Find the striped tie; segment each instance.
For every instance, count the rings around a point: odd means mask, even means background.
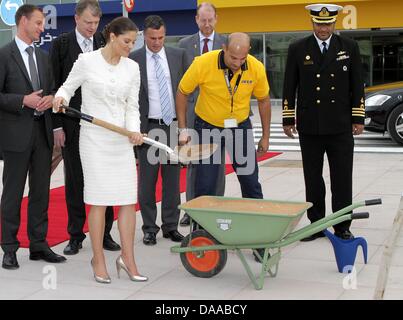
[[[86,52],[91,52],[92,50],[92,43],[91,39],[85,38],[83,42],[84,46],[84,52],[83,50],[84,54]]]
[[[158,82],[161,108],[162,119],[165,124],[169,126],[172,122],[174,117],[170,99],[167,80],[165,76],[164,71],[161,64],[159,60],[160,56],[155,53],[151,56],[154,58],[155,65],[155,69],[156,77]]]

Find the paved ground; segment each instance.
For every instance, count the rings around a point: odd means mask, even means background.
[[[368,243],[368,264],[364,265],[361,251],[357,254],[356,265],[356,277],[354,281],[349,281],[345,274],[338,273],[335,260],[330,242],[324,238],[308,243],[297,242],[283,249],[277,278],[266,278],[263,290],[258,291],[254,289],[239,259],[234,253],[230,252],[226,266],[221,273],[210,279],[197,278],[189,274],[183,267],[177,254],[170,253],[169,248],[174,244],[157,234],[158,245],[148,248],[142,244],[141,218],[138,214],[136,238],[136,257],[139,270],[151,279],[145,283],[130,282],[127,277],[117,278],[113,263],[118,254],[107,252],[108,267],[113,282],[109,285],[100,285],[93,280],[90,264],[91,252],[89,238],[84,241],[84,246],[78,255],[69,257],[67,262],[52,269],[47,263],[28,261],[28,252],[25,248],[18,251],[20,269],[16,271],[0,270],[0,299],[170,299],[174,300],[191,299],[340,299],[372,299],[384,245],[392,226],[403,190],[403,157],[397,154],[373,154],[360,153],[355,155],[354,176],[354,201],[382,197],[383,206],[369,207],[370,219],[353,221],[352,232],[357,236],[364,236]],[[260,175],[265,197],[269,199],[304,201],[304,191],[300,152],[287,152],[260,164]],[[403,299],[403,236],[400,235],[390,271],[390,275],[385,298],[390,299]],[[240,191],[235,174],[230,174],[227,178],[226,195],[240,197]],[[63,184],[61,165],[52,177],[52,187],[57,187]],[[48,273],[55,271],[57,275],[56,288],[50,287]],[[259,273],[259,264],[254,261],[250,253],[245,251],[254,272]],[[276,107],[273,113],[273,121],[279,121],[280,110]],[[66,243],[54,247],[55,252],[61,253]],[[329,176],[327,166],[325,172],[326,182],[329,188]],[[305,217],[296,228],[306,225],[308,221]],[[118,239],[117,227],[114,223],[113,236]],[[180,228],[180,232],[187,233],[187,229]],[[0,161],[0,172],[3,165]]]

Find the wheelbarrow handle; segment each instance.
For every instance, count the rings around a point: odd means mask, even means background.
[[[351,220],[364,219],[370,218],[369,217],[369,213],[367,212],[361,212],[359,213],[352,213],[351,216]]]
[[[368,206],[382,204],[382,199],[380,198],[376,199],[368,200],[365,201],[365,205]]]

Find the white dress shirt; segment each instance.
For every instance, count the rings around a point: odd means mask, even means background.
[[[152,56],[154,53],[146,47],[147,75],[149,106],[149,113],[148,118],[157,119],[161,119],[162,117],[160,99],[158,80],[157,81],[155,70],[155,61]],[[159,61],[162,67],[168,84],[168,88],[171,105],[173,111],[174,117],[176,117],[174,100],[173,96],[171,79],[169,67],[164,47],[157,53],[160,57]]]
[[[327,40],[323,41],[325,40],[320,40],[316,35],[315,33],[314,35],[315,37],[319,46],[321,52],[323,52],[323,47],[324,49],[323,42],[325,42],[327,46],[327,50],[329,50],[330,43],[332,36],[332,34]]]
[[[75,30],[77,41],[82,51],[82,52],[86,52],[85,50],[85,46],[84,42],[86,38],[82,36],[78,30],[77,31],[77,27]],[[93,51],[93,37],[89,38],[89,39],[91,42],[90,48],[88,52]]]
[[[34,48],[34,52],[33,57],[37,70],[39,76],[39,73],[37,65],[35,50],[36,49],[32,42],[31,46],[27,44],[16,36],[15,37],[15,41],[20,52],[25,66],[28,74],[31,79],[31,76],[29,66],[29,60],[28,62],[29,56],[27,52],[26,53],[26,48],[28,48],[30,46]]]
[[[204,41],[205,38],[208,38],[209,40],[207,44],[209,52],[213,50],[213,44],[215,32],[214,30],[211,35],[209,37],[205,37],[199,30],[200,46],[200,56],[203,53]]]

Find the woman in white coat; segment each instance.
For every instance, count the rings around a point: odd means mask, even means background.
[[[134,205],[137,201],[137,177],[133,146],[143,144],[143,137],[140,131],[140,123],[138,97],[140,81],[139,65],[127,57],[135,44],[138,28],[129,18],[120,17],[115,19],[105,27],[104,34],[106,41],[105,47],[95,51],[81,54],[75,63],[68,77],[63,85],[57,92],[53,103],[56,110],[61,104],[68,104],[76,89],[81,87],[82,93],[82,102],[81,111],[92,115],[97,118],[110,122],[118,126],[124,127],[133,132],[129,139],[116,133],[83,121],[81,122],[79,146],[84,178],[84,203],[91,205],[89,216],[89,229],[93,252],[91,263],[96,281],[102,283],[111,283],[107,269],[103,249],[103,236],[105,221],[105,210],[107,206],[120,206],[118,224],[122,248],[121,255],[115,260],[119,277],[120,270],[124,269],[132,281],[146,281],[147,277],[141,276],[138,272],[134,257],[134,239],[136,219],[136,214]]]

